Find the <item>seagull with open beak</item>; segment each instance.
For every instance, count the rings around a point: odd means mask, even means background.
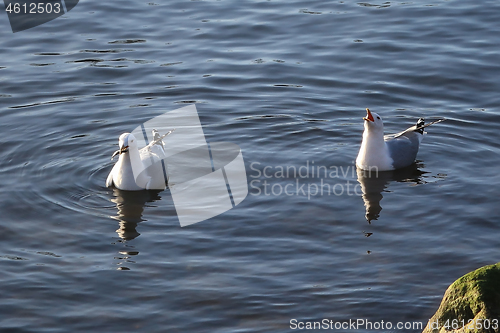
[[[421,142],[425,133],[424,128],[431,125],[446,120],[442,119],[426,124],[423,118],[420,118],[415,125],[399,133],[391,135],[384,136],[384,129],[381,117],[376,113],[371,111],[367,108],[367,114],[364,118],[364,129],[362,143],[356,161],[356,166],[362,170],[375,171],[384,171],[393,170],[406,167],[410,165],[415,161],[419,148]]]

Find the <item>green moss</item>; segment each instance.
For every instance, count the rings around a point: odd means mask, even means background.
[[[500,318],[500,263],[483,267],[465,275],[454,282],[448,289],[438,310],[431,320],[434,321],[439,320],[440,326],[449,321],[467,322],[470,320],[487,319],[491,320]],[[463,328],[456,332],[499,332],[499,330],[474,329],[470,330]],[[424,332],[443,332],[445,331],[441,326],[441,330],[424,330]]]

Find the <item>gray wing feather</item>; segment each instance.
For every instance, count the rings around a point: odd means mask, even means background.
[[[415,161],[419,148],[421,134],[417,132],[412,131],[403,133],[398,136],[392,137],[386,139],[386,143],[388,148],[390,157],[393,159],[393,167],[396,169],[405,167],[411,165]]]
[[[399,133],[391,135],[386,135],[384,138],[388,148],[390,156],[393,160],[393,167],[396,169],[405,167],[411,165],[415,160],[419,149],[419,145],[423,137],[423,129],[429,126],[447,120],[443,118],[426,124],[421,125],[420,122],[424,123],[422,117],[417,124]]]
[[[388,135],[385,137],[390,138],[396,138],[410,132],[414,132],[425,128],[434,124],[436,124],[446,120],[447,119],[443,118],[436,121],[435,121],[419,126],[414,125],[406,130],[396,134]]]
[[[175,127],[174,129],[170,131],[165,134],[160,136],[160,135],[157,130],[154,129],[153,132],[153,141],[152,141],[146,146],[144,148],[148,149],[156,144],[158,144],[162,146],[163,148],[163,144],[162,139],[169,135],[175,131]]]

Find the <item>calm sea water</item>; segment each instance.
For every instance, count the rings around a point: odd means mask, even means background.
[[[107,332],[291,332],[290,320],[306,321],[364,319],[374,322],[426,322],[437,308],[449,283],[479,266],[499,262],[498,213],[500,149],[500,61],[498,47],[500,4],[496,1],[425,1],[403,2],[307,1],[123,1],[112,2],[82,1],[69,14],[36,28],[12,34],[6,14],[0,16],[0,146],[0,330],[7,332],[87,332],[95,329]],[[243,150],[249,184],[249,196],[234,209],[206,221],[181,229],[169,191],[129,193],[104,188],[119,135],[158,115],[195,102],[208,141],[231,141]],[[414,168],[375,179],[358,178],[353,165],[360,143],[366,106],[383,116],[387,132],[396,132],[414,124],[417,119],[447,117],[447,121],[429,128]],[[298,175],[279,173],[282,169],[303,171]],[[332,192],[314,192],[326,183]],[[401,330],[394,328],[383,331],[416,332],[420,329]],[[325,175],[325,168],[339,173]],[[361,327],[360,332],[377,331]]]

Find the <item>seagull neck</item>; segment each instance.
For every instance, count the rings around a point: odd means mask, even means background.
[[[137,148],[129,147],[128,151],[124,153],[120,154],[119,159],[121,163],[130,164],[134,170],[134,172],[140,171],[139,170],[141,169],[139,165],[135,165],[141,161],[139,152]]]
[[[363,141],[369,142],[375,144],[375,145],[379,145],[384,142],[384,135],[383,130],[366,128],[363,134]]]
[[[368,125],[365,125],[365,130],[363,133],[363,138],[359,153],[356,162],[357,166],[364,170],[370,170],[380,171],[391,170],[393,169],[392,160],[389,153],[387,145],[384,139],[383,126],[376,127]]]
[[[362,145],[363,151],[367,153],[366,157],[370,160],[374,158],[378,160],[378,159],[382,158],[387,155],[387,148],[385,143],[383,130],[373,129],[366,129],[363,134],[363,138]],[[375,165],[372,160],[370,165]]]
[[[140,161],[140,156],[139,151],[136,146],[132,146],[130,147],[128,152],[129,156],[130,159],[134,159],[138,158]]]

